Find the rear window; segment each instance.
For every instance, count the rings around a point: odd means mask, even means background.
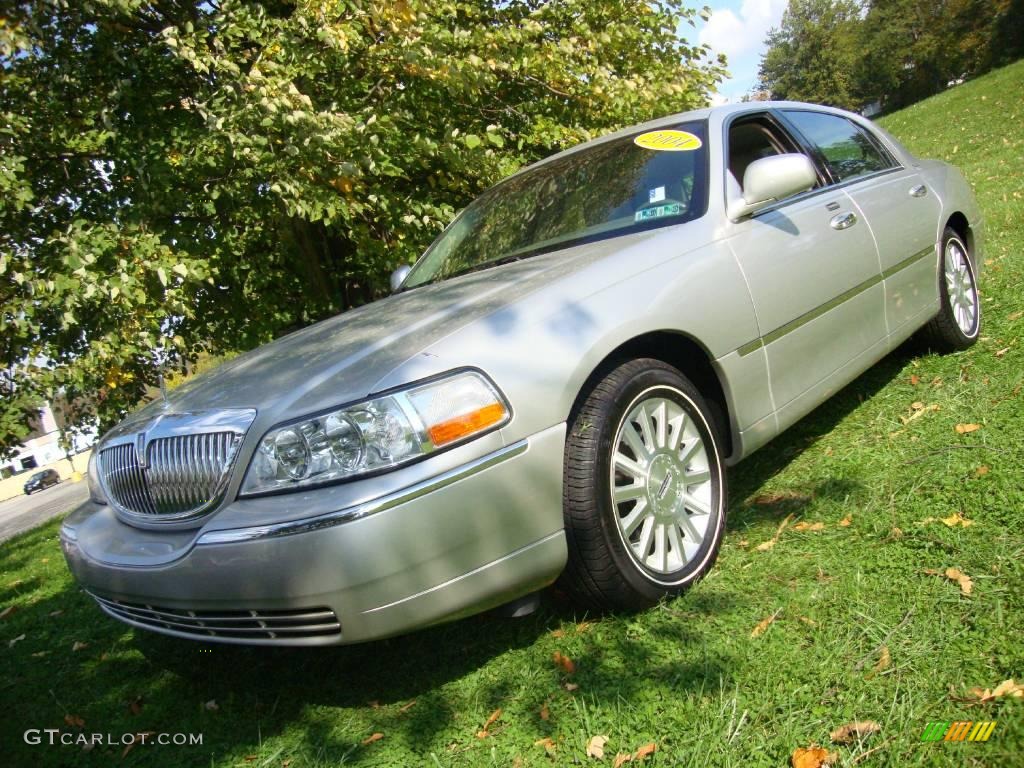
[[[835,177],[842,182],[881,171],[893,167],[893,162],[868,132],[848,119],[838,115],[800,110],[784,110],[785,115],[805,138],[817,147]]]

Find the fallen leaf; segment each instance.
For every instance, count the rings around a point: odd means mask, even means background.
[[[595,735],[588,741],[586,750],[588,757],[599,759],[603,759],[604,755],[604,747],[608,740],[608,736],[599,735]]]
[[[912,374],[909,379],[911,386],[917,386],[921,381],[920,377],[916,374]]]
[[[539,715],[542,720],[547,721],[550,719],[550,713],[549,706],[546,701],[542,706],[540,710]]]
[[[920,402],[916,402],[911,405],[912,411],[910,416],[899,416],[901,423],[905,426],[925,414],[938,411],[940,408],[938,404],[926,405]]]
[[[563,628],[559,628],[554,630],[549,633],[551,637],[558,639],[565,637],[565,632]]]
[[[80,650],[83,650],[88,647],[89,644],[84,642],[75,641],[72,647],[72,652],[76,652]]]
[[[481,739],[489,737],[491,734],[489,730],[490,726],[493,725],[501,716],[503,709],[499,708],[492,712],[491,714],[483,725],[482,729],[477,732],[476,736]]]
[[[215,700],[210,700],[206,702],[203,705],[206,710],[211,711],[215,711],[219,710],[219,706]]]
[[[970,704],[986,703],[995,699],[1004,697],[1015,698],[1024,698],[1024,684],[1018,684],[1011,678],[1001,683],[993,690],[977,687],[971,688],[966,697],[957,697],[951,694],[951,698],[957,701]]]
[[[748,504],[767,506],[779,504],[785,502],[805,502],[810,501],[812,497],[810,495],[790,490],[786,490],[757,495]]]
[[[793,529],[797,531],[820,531],[825,528],[825,524],[822,522],[811,522],[801,521],[793,525]]]
[[[579,622],[576,626],[576,633],[583,633],[589,631],[593,627],[593,623],[588,621]]]
[[[642,760],[654,753],[657,749],[657,744],[652,742],[641,746],[637,749],[633,755],[633,760]]]
[[[416,700],[412,700],[398,709],[399,713],[404,713],[413,707],[417,703]]]
[[[49,617],[54,618],[58,617],[63,614],[63,610],[62,609],[58,609],[53,611],[49,613]]]
[[[890,539],[897,540],[903,537],[904,533],[901,529],[897,527],[893,527],[890,531],[889,536]]]
[[[615,758],[613,764],[613,768],[620,768],[624,763],[632,761],[632,755],[628,753],[618,753]]]
[[[958,583],[964,595],[970,595],[973,588],[973,583],[970,577],[955,568],[947,568],[944,575],[949,579]]]
[[[16,611],[18,610],[18,605],[13,604],[0,611],[0,621],[7,618]]]
[[[571,675],[575,673],[576,667],[572,659],[558,651],[553,654],[553,660],[558,666],[562,668],[565,673]]]
[[[981,465],[975,470],[975,474],[978,478],[986,475],[990,472],[990,468],[985,465]]]
[[[383,738],[384,734],[380,732],[376,732],[361,741],[361,745],[366,746],[379,740]]]
[[[837,524],[841,527],[849,527],[852,523],[852,517],[849,515],[847,515]]]
[[[82,728],[86,725],[84,719],[76,715],[66,714],[64,718],[65,723],[71,727]]]
[[[14,646],[17,643],[25,639],[26,635],[24,633],[10,640],[8,644],[9,648]]]
[[[969,519],[963,518],[960,512],[957,512],[946,518],[941,518],[941,522],[945,524],[946,526],[951,527],[961,526],[965,528],[973,524],[974,521]]]
[[[557,748],[556,743],[549,737],[544,738],[534,742],[534,746],[543,746],[548,755],[554,755]]]
[[[1008,696],[1016,698],[1024,698],[1024,684],[1016,684],[1013,679],[1008,679],[999,684],[993,692],[992,696],[996,698],[1004,696]]]
[[[966,424],[957,424],[955,427],[955,431],[959,434],[968,434],[981,429],[981,425],[974,423],[968,423]]]
[[[866,737],[881,730],[880,724],[874,721],[853,721],[837,728],[831,732],[830,737],[833,742],[844,744],[864,739]]]
[[[44,657],[50,653],[49,651],[39,651],[41,652],[32,653],[31,656],[36,658],[40,658]]]
[[[566,682],[563,687],[564,687],[566,691],[571,692],[578,690],[579,686],[578,684],[570,682]]]
[[[502,714],[502,709],[499,707],[491,713],[484,724],[483,728],[486,730],[500,718]]]
[[[874,666],[871,674],[872,676],[881,672],[888,668],[891,664],[891,655],[887,646],[883,644],[878,661]]]
[[[781,522],[772,538],[762,543],[756,547],[757,551],[767,551],[774,547],[785,528],[786,528],[793,518],[793,514],[790,514]]]
[[[818,622],[808,617],[804,616],[800,616],[799,619],[802,622],[808,625],[808,626],[815,627],[819,626]]]
[[[755,638],[763,634],[776,619],[781,612],[781,607],[775,613],[762,620],[755,626],[751,632],[750,637]]]
[[[997,358],[1002,358],[1009,350],[1010,352],[1011,347],[1006,347],[999,350],[994,353]]]
[[[798,748],[791,754],[791,764],[792,768],[824,768],[830,765],[837,760],[838,756],[834,753],[830,753],[826,749],[813,745],[808,748]]]

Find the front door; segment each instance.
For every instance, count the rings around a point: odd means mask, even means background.
[[[849,197],[823,172],[819,186],[732,225],[728,242],[746,278],[758,320],[760,337],[740,349],[740,354],[766,354],[774,403],[777,413],[851,361],[886,339],[884,300],[878,256],[872,234]],[[732,123],[729,132],[727,183],[738,184],[748,162],[775,153],[799,150],[800,145],[768,114],[740,118]],[[796,419],[805,408],[797,404],[786,423]]]

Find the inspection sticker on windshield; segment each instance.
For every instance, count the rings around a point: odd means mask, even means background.
[[[651,150],[666,151],[693,151],[702,147],[702,140],[694,134],[684,131],[667,129],[647,132],[634,137],[634,143],[638,146]]]
[[[678,203],[672,203],[668,204],[646,208],[636,211],[634,216],[635,222],[642,222],[668,216],[682,215],[683,211],[682,206]]]

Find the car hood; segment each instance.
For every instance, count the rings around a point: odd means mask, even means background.
[[[356,400],[374,392],[376,386],[389,372],[446,336],[580,270],[655,235],[648,232],[593,243],[530,258],[400,293],[339,315],[283,337],[236,358],[168,393],[166,404],[156,400],[127,421],[134,422],[161,412],[183,412],[227,408],[256,408],[261,421],[286,419]]]

